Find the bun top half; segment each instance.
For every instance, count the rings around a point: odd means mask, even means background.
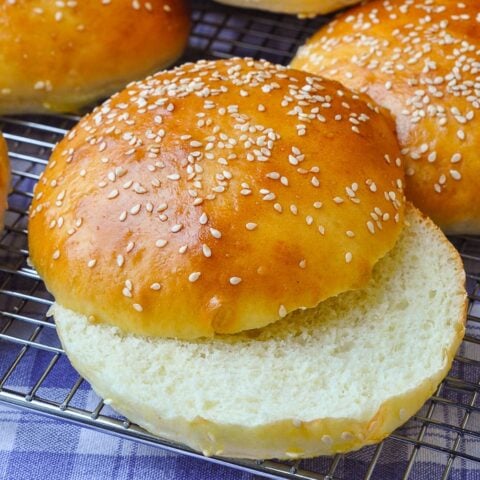
[[[448,233],[480,233],[480,204],[478,200],[480,171],[480,12],[478,0],[388,0],[374,0],[346,12],[321,30],[300,50],[292,63],[293,67],[338,80],[353,90],[366,93],[381,106],[388,109],[396,119],[396,126],[406,168],[406,197]]]
[[[322,300],[347,290],[364,286],[370,277],[373,265],[393,247],[403,227],[403,168],[392,124],[372,106],[337,83],[263,61],[233,59],[222,61],[203,61],[163,72],[131,85],[83,118],[58,146],[36,188],[30,216],[29,236],[31,260],[59,304],[101,322],[114,324],[125,331],[160,337],[194,338],[258,328],[280,319],[292,310],[315,306]]]
[[[1,2],[0,7],[0,113],[13,113],[55,111],[73,111],[100,98],[107,97],[133,80],[139,79],[170,64],[180,56],[186,44],[189,31],[189,15],[185,0],[83,0],[63,1],[41,0],[14,0]]]

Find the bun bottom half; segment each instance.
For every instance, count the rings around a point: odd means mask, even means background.
[[[465,276],[459,255],[437,227],[413,208],[408,207],[406,226],[395,248],[376,265],[372,279],[363,289],[345,293],[323,302],[316,308],[292,313],[282,320],[259,330],[195,341],[142,337],[124,334],[114,327],[90,323],[87,318],[56,304],[52,308],[61,341],[72,364],[106,402],[134,422],[160,437],[183,443],[208,455],[257,459],[271,458],[294,459],[351,451],[380,441],[418,411],[447,373],[464,334],[466,310]]]
[[[259,9],[272,12],[294,14],[314,15],[325,14],[335,11],[360,2],[360,0],[301,0],[303,1],[294,0],[216,0],[220,3],[238,7]]]

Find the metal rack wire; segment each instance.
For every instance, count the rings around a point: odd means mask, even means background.
[[[9,144],[13,175],[13,188],[10,197],[5,229],[0,238],[0,401],[46,414],[192,456],[204,458],[187,448],[156,438],[119,416],[92,394],[90,387],[73,369],[62,351],[53,323],[45,316],[52,300],[37,275],[27,264],[27,210],[32,197],[32,189],[47,161],[52,147],[79,118],[72,116],[24,116],[20,117],[0,117],[0,126]],[[353,465],[358,479],[379,478],[379,466],[385,458],[396,458],[388,478],[406,479],[416,477],[446,479],[470,462],[480,475],[480,237],[464,237],[452,238],[464,260],[467,272],[470,303],[466,337],[449,375],[420,412],[403,427],[378,446],[365,448],[356,453],[296,462],[208,460],[270,478],[321,479],[347,479],[345,471]],[[266,58],[279,63],[287,63],[301,43],[329,18],[302,20],[293,17],[234,10],[205,0],[194,0],[193,24],[189,48],[183,60],[195,60],[199,58],[222,58],[236,55]],[[18,387],[23,365],[34,357],[36,368],[27,387]],[[62,372],[63,388],[48,388],[53,372]],[[422,474],[422,458],[427,452],[434,461],[427,476]],[[91,400],[85,403],[86,394]]]

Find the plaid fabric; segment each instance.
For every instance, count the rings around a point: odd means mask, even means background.
[[[206,479],[245,480],[253,479],[252,475],[191,458],[170,453],[163,450],[63,422],[20,410],[0,407],[0,479],[9,480],[81,480],[104,479],[127,480],[135,479],[150,480],[170,479],[174,480],[202,480]],[[389,480],[403,476],[409,454],[404,448],[396,451],[383,452],[382,459],[373,478]],[[410,478],[426,480],[441,478],[444,468],[444,462],[439,460],[434,452],[427,456],[424,451],[417,459]],[[366,453],[364,461],[344,458],[336,469],[336,477],[355,480],[363,478],[365,473],[364,465],[368,465],[371,455]],[[457,480],[478,480],[480,476],[480,467],[461,461],[454,467],[450,478]],[[306,467],[313,467],[318,460],[306,461]]]
[[[79,480],[106,479],[123,480],[140,479],[144,480],[237,479],[252,479],[250,475],[206,462],[169,453],[161,449],[122,439],[115,436],[86,429],[54,419],[16,409],[7,408],[0,406],[0,479],[5,480]]]
[[[130,479],[152,480],[175,479],[182,480],[239,479],[252,480],[253,475],[135,442],[22,410],[12,409],[0,403],[0,480],[47,479],[51,480]],[[449,458],[449,454],[426,448],[419,448],[412,462],[413,446],[394,439],[389,439],[383,443],[372,478],[382,480],[403,479],[410,461],[411,469],[409,480],[430,480],[442,478]],[[30,348],[4,387],[16,391],[28,392],[50,361],[51,353]],[[78,376],[63,355],[37,392],[41,397],[62,401]],[[340,458],[333,478],[345,480],[359,480],[365,478],[377,448],[372,446]],[[457,447],[458,451],[478,457],[480,450],[480,413],[473,412],[463,428],[477,433],[461,437]],[[423,442],[450,450],[459,438],[454,430],[440,425],[431,424],[424,432]],[[436,404],[431,418],[443,424],[461,427],[465,419],[465,410],[449,405]],[[451,467],[450,480],[480,480],[480,463],[456,458]],[[85,381],[74,397],[74,405],[92,411],[100,400]],[[456,361],[450,376],[478,383],[478,369]],[[0,341],[0,378],[4,367],[9,365],[18,353],[18,346]],[[327,474],[333,459],[324,457],[303,462],[301,468]],[[416,440],[421,433],[421,422],[413,420],[396,433]],[[446,390],[440,393],[445,399],[466,404],[472,401],[472,394]],[[464,343],[459,353],[465,357],[476,358],[480,355],[478,346]],[[470,325],[468,334],[479,337],[480,326]],[[116,415],[109,407],[105,407],[101,414]],[[425,406],[418,415],[426,417],[429,406]],[[480,406],[477,398],[476,407]]]

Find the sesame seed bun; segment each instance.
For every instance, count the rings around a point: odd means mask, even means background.
[[[252,8],[281,13],[300,14],[312,15],[319,14],[325,14],[359,2],[361,0],[217,0],[219,3],[246,8]]]
[[[189,17],[185,0],[87,0],[68,2],[56,2],[48,0],[17,0],[0,3],[0,113],[11,113],[57,111],[72,111],[97,99],[106,97],[131,82],[170,64],[180,56],[186,44],[189,30]]]
[[[31,209],[29,234],[31,260],[56,300],[63,306],[101,322],[116,325],[126,332],[189,339],[262,327],[297,309],[312,307],[327,298],[365,285],[376,262],[393,248],[403,227],[403,170],[392,125],[376,109],[335,82],[261,61],[235,59],[188,64],[132,84],[84,118],[57,147],[37,187]]]
[[[480,111],[480,18],[477,0],[438,0],[434,1],[381,0],[369,2],[345,13],[321,30],[300,50],[291,66],[335,79],[356,91],[365,92],[379,104],[388,109],[396,120],[398,137],[405,156],[407,197],[448,233],[480,233],[480,208],[478,182],[480,175]]]
[[[376,264],[372,278],[361,290],[344,293],[322,303],[314,309],[294,312],[287,318],[254,332],[187,342],[170,339],[154,339],[124,334],[116,328],[92,323],[86,317],[57,305],[53,307],[57,330],[71,362],[108,404],[148,430],[167,439],[185,443],[207,455],[255,458],[301,458],[345,452],[380,441],[419,410],[447,373],[465,330],[466,304],[465,275],[459,254],[436,226],[416,209],[408,207],[406,216],[408,223],[394,249]]]
[[[4,214],[7,207],[7,198],[9,189],[10,175],[7,146],[5,141],[0,131],[0,227],[3,228],[3,224]]]

